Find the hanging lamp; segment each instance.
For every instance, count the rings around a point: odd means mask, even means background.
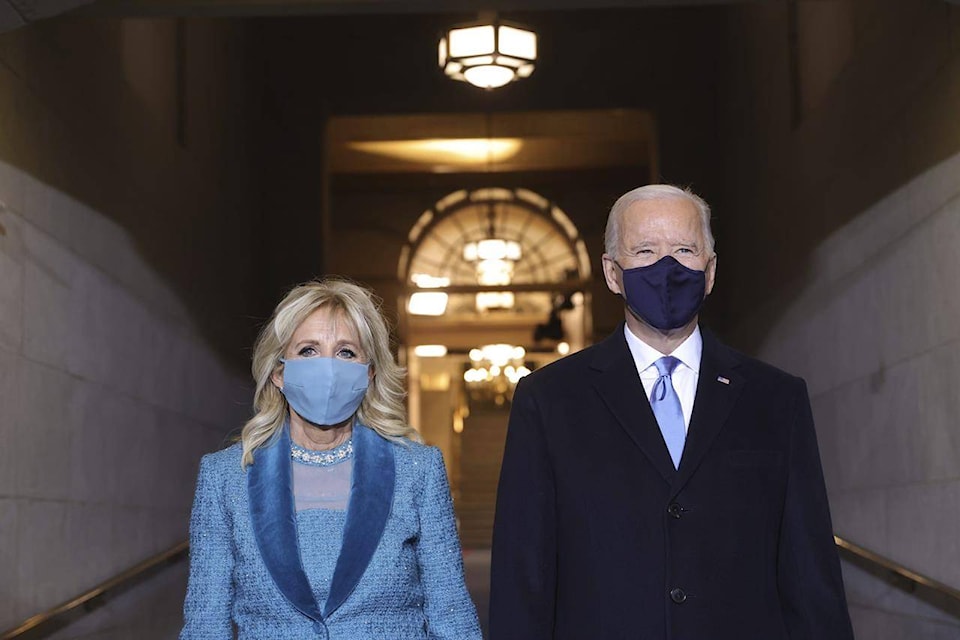
[[[438,44],[439,66],[450,79],[467,82],[475,86],[486,89],[498,88],[516,80],[530,76],[534,70],[537,57],[538,42],[536,33],[522,26],[503,23],[495,18],[481,19],[472,24],[453,27],[445,31]]]

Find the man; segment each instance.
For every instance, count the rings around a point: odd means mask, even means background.
[[[493,546],[490,623],[490,640],[853,640],[807,393],[804,381],[731,350],[697,325],[700,305],[713,288],[717,265],[707,203],[690,192],[666,185],[648,185],[625,194],[613,206],[607,224],[603,272],[609,290],[624,298],[625,324],[600,343],[534,372],[519,384],[513,402],[498,494]]]

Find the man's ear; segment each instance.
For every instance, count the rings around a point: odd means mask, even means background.
[[[606,284],[609,290],[616,295],[622,295],[622,289],[619,277],[620,271],[612,256],[605,253],[602,256],[602,268]]]
[[[705,272],[705,277],[706,281],[705,286],[705,295],[709,295],[714,287],[717,262],[717,254],[714,253],[708,262]]]

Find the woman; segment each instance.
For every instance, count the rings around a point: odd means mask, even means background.
[[[346,640],[481,639],[475,608],[464,586],[461,554],[442,457],[438,449],[417,444],[418,434],[405,423],[403,373],[390,352],[388,329],[369,291],[336,278],[298,285],[282,300],[256,342],[253,360],[256,414],[243,428],[240,443],[202,458],[191,522],[191,561],[182,640],[209,640],[235,637],[250,640],[309,638]]]

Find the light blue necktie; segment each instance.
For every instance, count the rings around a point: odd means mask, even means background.
[[[686,436],[683,413],[679,399],[672,383],[671,375],[673,371],[680,362],[676,357],[666,356],[661,358],[654,363],[660,375],[654,385],[650,400],[651,406],[660,428],[675,468],[678,468],[683,450]]]

